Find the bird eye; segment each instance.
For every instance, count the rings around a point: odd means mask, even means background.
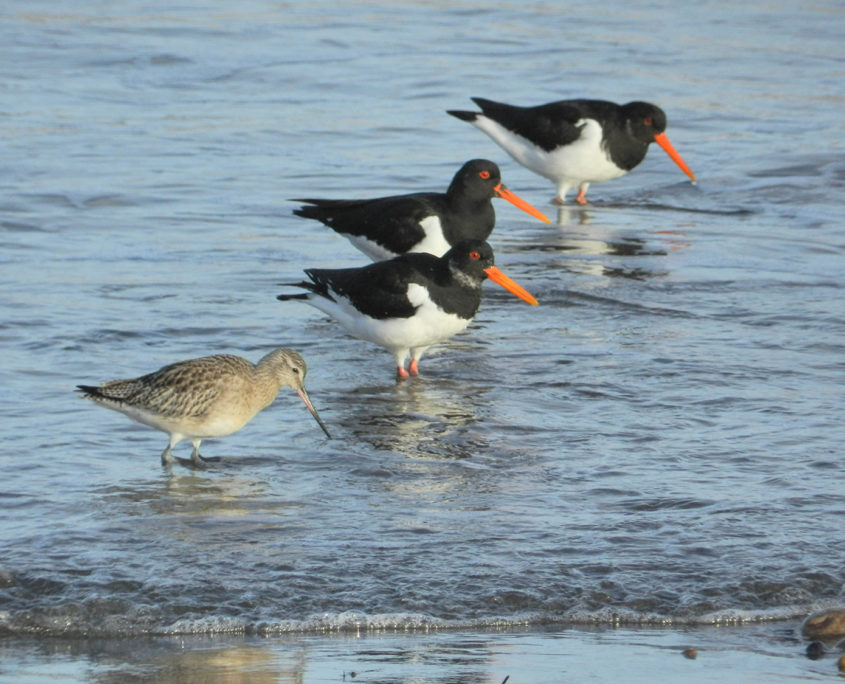
[[[653,124],[653,119],[650,117],[646,117],[644,120],[645,125],[648,126],[652,126]]]
[[[295,374],[299,374],[300,373],[300,369],[297,367],[293,367],[293,369],[292,369]]]
[[[469,255],[470,259],[474,260],[478,260],[482,257],[478,251],[473,251],[469,253]]]
[[[483,179],[489,179],[491,175],[489,171],[487,170],[483,170],[479,172],[479,176]]]

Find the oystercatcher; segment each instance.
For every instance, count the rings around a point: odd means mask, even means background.
[[[538,303],[533,296],[495,267],[492,248],[484,240],[466,240],[460,242],[441,257],[426,253],[410,253],[357,268],[333,269],[305,269],[310,281],[284,284],[305,288],[307,293],[277,295],[278,300],[302,300],[333,317],[352,335],[384,347],[395,356],[398,377],[403,378],[419,373],[419,359],[430,346],[450,338],[465,329],[476,314],[480,304],[482,283],[489,278],[517,296],[533,305]],[[410,366],[405,370],[405,359],[411,354]]]
[[[495,214],[491,201],[492,197],[500,197],[548,224],[550,219],[502,185],[499,167],[493,161],[476,159],[466,162],[456,174],[445,193],[425,192],[369,199],[294,199],[309,205],[294,210],[294,214],[320,221],[348,239],[353,245],[377,262],[408,252],[426,252],[440,257],[461,240],[470,239],[487,240],[495,224]]]
[[[301,355],[293,350],[280,347],[266,355],[256,365],[238,356],[224,354],[197,358],[168,365],[155,372],[133,379],[108,381],[98,386],[79,385],[78,390],[83,396],[104,407],[118,411],[136,421],[167,433],[170,437],[168,445],[161,456],[162,465],[170,465],[174,460],[170,450],[179,442],[189,440],[193,443],[192,464],[201,466],[208,460],[199,455],[199,447],[203,439],[229,435],[239,430],[261,411],[273,402],[282,386],[288,386],[294,389],[325,433],[330,438],[329,432],[312,404],[304,386],[306,365]]]
[[[559,101],[531,107],[521,107],[479,98],[471,98],[481,108],[481,112],[446,110],[449,114],[474,125],[489,136],[519,163],[538,174],[551,180],[558,186],[554,204],[564,204],[566,195],[570,188],[578,186],[576,202],[586,204],[586,192],[590,183],[610,180],[628,173],[644,159],[650,143],[655,142],[662,147],[682,170],[695,182],[695,176],[665,136],[666,115],[658,106],[643,102],[633,102],[623,105],[605,101],[581,99]]]

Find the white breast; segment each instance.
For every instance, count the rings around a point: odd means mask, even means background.
[[[602,130],[598,122],[592,119],[580,119],[575,125],[582,128],[580,137],[573,143],[549,152],[544,150],[525,138],[506,129],[494,121],[484,116],[479,116],[473,124],[488,135],[519,163],[537,173],[558,183],[564,179],[575,185],[584,182],[600,182],[619,177],[626,173],[612,162],[606,150],[601,147]]]
[[[379,319],[364,315],[343,298],[338,296],[335,303],[321,297],[309,298],[309,303],[332,316],[352,335],[361,339],[367,340],[390,350],[397,350],[428,346],[449,338],[466,328],[470,321],[445,312],[434,304],[430,299],[425,288],[414,283],[408,286],[408,300],[417,308],[414,316],[409,318]]]

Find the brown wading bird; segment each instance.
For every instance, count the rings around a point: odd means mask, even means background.
[[[197,358],[168,365],[155,372],[133,379],[108,381],[98,386],[79,385],[78,390],[83,396],[102,406],[122,413],[134,420],[169,434],[170,440],[161,457],[163,466],[175,461],[170,451],[179,441],[190,440],[194,447],[191,458],[192,465],[201,466],[208,460],[199,455],[199,447],[202,439],[226,436],[240,430],[256,415],[274,401],[281,387],[288,386],[295,390],[327,436],[331,436],[309,398],[304,385],[306,365],[301,355],[294,350],[278,347],[255,364],[238,356],[224,354]]]

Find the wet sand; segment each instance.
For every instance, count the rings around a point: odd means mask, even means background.
[[[715,682],[826,681],[839,675],[837,662],[841,654],[830,641],[819,659],[807,657],[808,640],[801,635],[800,620],[725,626],[678,627],[584,627],[517,630],[348,633],[270,637],[236,635],[156,637],[100,640],[27,639],[18,637],[0,641],[0,683],[41,681],[84,682],[302,682],[306,683],[351,682],[476,682],[488,684],[533,684],[563,682],[682,682],[700,684]]]

